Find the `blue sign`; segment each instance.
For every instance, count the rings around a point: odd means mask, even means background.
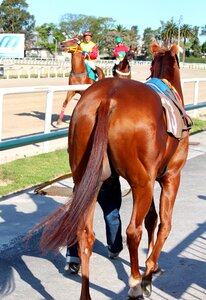
[[[24,56],[24,34],[0,34],[0,58],[23,58]]]

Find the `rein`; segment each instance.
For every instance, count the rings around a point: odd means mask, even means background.
[[[67,48],[67,51],[73,53],[83,52],[79,49],[78,50],[78,45],[74,46],[72,46]]]

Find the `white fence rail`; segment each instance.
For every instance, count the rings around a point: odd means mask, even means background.
[[[16,79],[26,78],[30,79],[31,78],[48,78],[55,77],[53,78],[62,77],[67,77],[71,70],[71,60],[38,60],[33,59],[27,60],[29,59],[15,60],[5,60],[1,59],[0,62],[0,78],[11,79],[18,78]],[[97,65],[102,68],[106,76],[112,76],[112,68],[114,64],[114,60],[105,60],[101,59],[97,61]],[[206,64],[198,64],[184,63],[180,63],[182,69],[187,69],[202,70],[206,70]],[[150,65],[152,61],[135,61],[135,60],[131,62],[131,65]]]
[[[45,92],[47,93],[46,100],[46,107],[45,120],[44,133],[49,133],[50,131],[50,127],[52,115],[52,111],[53,97],[54,92],[60,91],[79,90],[83,90],[87,89],[90,85],[90,84],[85,85],[81,84],[82,85],[76,85],[56,86],[43,86],[25,87],[5,88],[0,88],[0,142],[2,139],[2,129],[3,99],[5,95],[14,94],[19,94],[34,93]]]
[[[0,88],[0,143],[2,139],[2,129],[3,123],[2,125],[3,109],[3,100],[5,95],[14,94],[20,94],[33,93],[46,92],[46,108],[45,117],[44,130],[44,134],[48,134],[51,130],[52,110],[54,92],[62,91],[77,90],[84,90],[86,89],[91,85],[89,84],[85,85],[77,85],[55,86],[42,86],[26,87],[4,88]],[[188,83],[194,83],[195,87],[194,89],[193,100],[193,105],[197,105],[200,101],[200,99],[198,99],[199,91],[199,83],[202,82],[206,82],[206,78],[195,78],[191,79],[184,79],[182,80],[182,84],[183,86]],[[44,151],[47,152],[47,146],[45,146]],[[48,146],[48,143],[44,144]]]

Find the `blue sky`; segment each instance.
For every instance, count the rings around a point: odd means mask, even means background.
[[[139,30],[139,34],[142,35],[145,28],[150,27],[153,29],[157,29],[160,25],[160,20],[165,21],[170,21],[172,17],[176,23],[182,15],[182,23],[185,24],[202,27],[206,24],[206,0],[196,0],[192,2],[188,0],[142,0],[99,0],[94,1],[82,0],[26,0],[29,6],[28,11],[35,16],[36,21],[36,25],[40,25],[44,23],[48,23],[52,22],[58,24],[62,16],[67,13],[89,15],[99,17],[110,17],[116,21],[116,25],[120,24],[129,29],[130,29],[132,25],[137,25]]]

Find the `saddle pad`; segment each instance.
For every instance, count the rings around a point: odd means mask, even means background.
[[[94,72],[92,68],[86,63],[85,64],[87,69],[88,75],[89,78],[95,81],[97,80],[97,76]]]
[[[178,139],[182,139],[185,135],[185,131],[188,131],[191,127],[191,123],[189,118],[186,114],[184,108],[179,101],[174,93],[165,82],[164,83],[161,79],[155,78],[153,78],[148,81],[144,83],[148,85],[154,90],[155,90],[160,97],[166,116],[167,124],[167,132],[171,133],[172,135]]]

